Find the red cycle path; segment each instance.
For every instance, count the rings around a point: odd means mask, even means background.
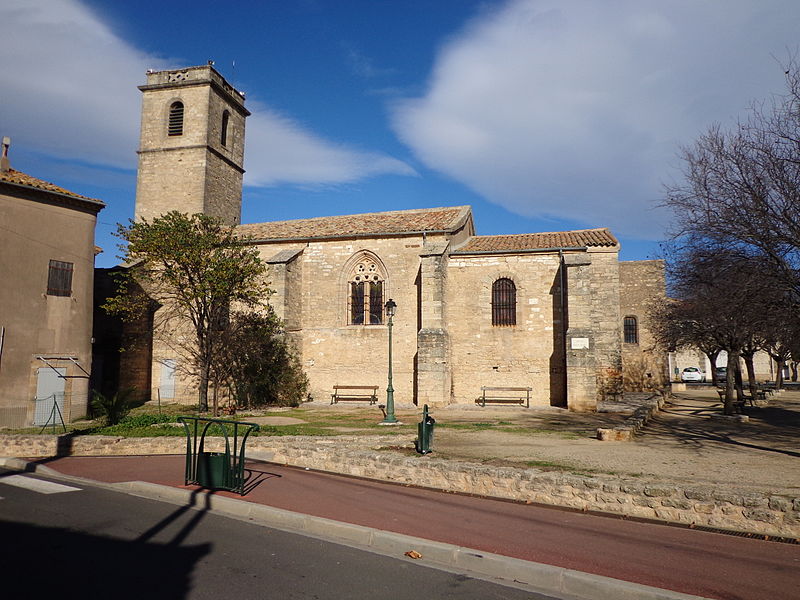
[[[265,463],[247,463],[258,484],[244,497],[222,491],[218,493],[247,501],[364,526],[452,544],[700,596],[730,600],[795,600],[800,597],[800,545],[780,543],[574,512],[489,499],[464,496],[304,470]],[[61,473],[104,482],[143,481],[183,488],[184,456],[145,456],[141,457],[65,457],[41,462]]]

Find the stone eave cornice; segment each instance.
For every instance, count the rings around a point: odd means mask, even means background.
[[[508,255],[521,254],[544,253],[556,254],[560,252],[587,252],[588,248],[584,246],[578,247],[561,247],[539,248],[517,249],[505,249],[477,251],[463,251],[455,250],[449,253],[452,256],[469,256],[492,255]]]
[[[142,92],[146,91],[164,89],[173,89],[191,87],[206,86],[210,85],[213,88],[221,95],[226,98],[234,109],[245,117],[250,116],[251,112],[243,106],[242,102],[244,101],[243,97],[238,97],[234,95],[213,79],[208,80],[184,81],[179,84],[171,83],[147,84],[137,87]]]
[[[306,243],[322,241],[344,240],[372,238],[392,238],[421,236],[434,234],[439,235],[444,235],[454,233],[450,228],[443,230],[425,230],[381,233],[356,233],[337,235],[294,237],[292,238],[258,238],[242,239],[242,243],[251,245],[266,244],[289,243]]]
[[[137,150],[137,154],[143,154],[165,152],[180,150],[205,149],[210,152],[230,166],[244,175],[245,170],[230,159],[208,144],[194,144],[164,148],[156,148],[143,150],[141,149]]]

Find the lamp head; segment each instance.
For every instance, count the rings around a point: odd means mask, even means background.
[[[394,317],[397,305],[391,298],[385,303],[385,308],[386,312],[389,317]]]

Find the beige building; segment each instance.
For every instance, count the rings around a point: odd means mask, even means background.
[[[621,306],[622,279],[654,278],[646,284],[648,293],[663,292],[663,269],[659,263],[627,268],[618,261],[619,243],[607,229],[478,237],[469,206],[460,206],[240,225],[239,232],[251,238],[270,268],[269,279],[276,293],[270,298],[298,352],[311,383],[313,399],[328,402],[335,386],[362,385],[386,388],[388,364],[388,319],[383,305],[391,298],[398,306],[393,322],[393,385],[397,403],[434,405],[474,402],[485,386],[531,388],[531,406],[564,406],[577,411],[594,410],[608,380],[620,383],[623,357],[623,314],[639,308],[640,300]],[[148,218],[173,210],[211,213],[230,223],[239,223],[244,130],[243,95],[233,89],[211,66],[148,74],[144,92],[136,216]],[[156,331],[149,380],[139,382],[154,397],[197,400],[180,376],[180,359]],[[643,322],[637,323],[639,339],[647,340]]]
[[[66,422],[85,415],[88,401],[88,381],[91,368],[92,310],[92,287],[95,251],[94,238],[96,215],[105,206],[103,202],[82,196],[10,168],[8,161],[6,137],[0,171],[0,276],[5,284],[0,287],[0,427],[22,427],[60,421],[59,412]]]

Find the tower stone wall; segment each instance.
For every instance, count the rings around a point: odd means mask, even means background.
[[[202,213],[217,217],[227,224],[234,225],[240,223],[244,148],[245,118],[250,114],[244,107],[244,95],[235,90],[211,65],[171,71],[150,72],[147,76],[147,84],[139,88],[143,93],[135,217],[149,220],[172,210],[191,214]],[[180,134],[170,135],[170,109],[178,101],[183,105],[182,128]]]

